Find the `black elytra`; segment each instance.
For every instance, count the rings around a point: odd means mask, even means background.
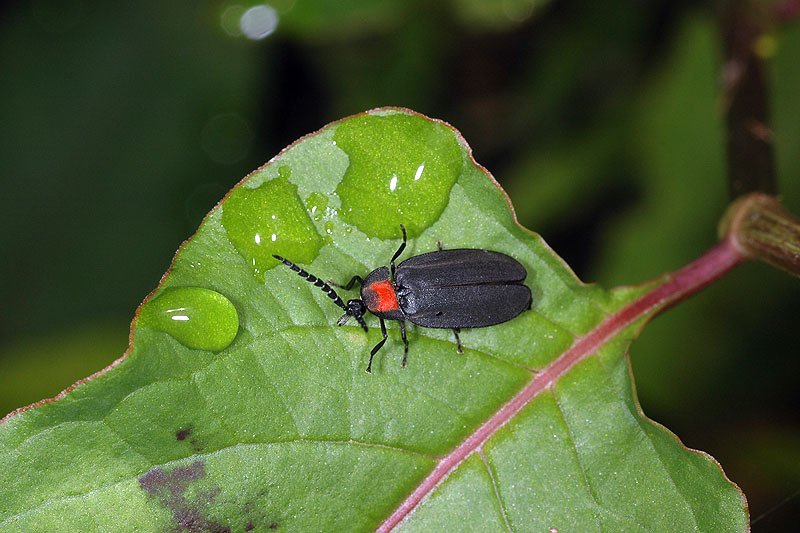
[[[370,374],[374,356],[383,347],[388,337],[384,320],[398,320],[404,346],[402,366],[406,367],[409,345],[406,335],[405,321],[424,327],[454,330],[459,354],[463,351],[458,334],[461,328],[477,328],[490,326],[509,321],[531,307],[531,290],[523,284],[528,272],[518,261],[502,253],[480,249],[438,250],[411,257],[395,265],[396,260],[406,248],[407,238],[405,227],[401,224],[402,242],[390,260],[389,267],[376,268],[364,278],[355,275],[346,285],[325,282],[280,255],[273,256],[309,282],[320,288],[346,313],[337,320],[337,325],[342,326],[352,317],[367,331],[364,314],[368,311],[379,318],[382,338],[372,349],[366,371]],[[356,283],[360,284],[360,299],[351,299],[345,304],[331,285],[350,290]]]

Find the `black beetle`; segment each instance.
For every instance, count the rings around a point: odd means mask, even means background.
[[[370,374],[373,358],[388,338],[384,320],[398,320],[404,346],[402,366],[406,366],[409,344],[406,336],[405,321],[424,327],[452,329],[456,338],[458,353],[463,352],[458,334],[461,328],[474,328],[490,326],[509,321],[531,307],[531,291],[523,282],[528,273],[518,261],[502,253],[479,249],[455,249],[434,251],[412,257],[395,266],[395,261],[405,249],[407,240],[405,226],[400,224],[403,240],[390,261],[390,266],[375,269],[364,278],[355,275],[346,285],[325,282],[279,255],[272,256],[324,291],[346,313],[336,321],[339,326],[344,325],[351,317],[355,318],[364,330],[369,330],[363,317],[367,310],[378,317],[383,338],[371,351],[367,370]],[[330,284],[349,291],[356,282],[361,285],[361,299],[351,299],[345,304]]]

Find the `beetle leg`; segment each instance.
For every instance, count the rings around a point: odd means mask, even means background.
[[[409,347],[409,343],[407,338],[406,333],[405,321],[401,320],[399,321],[400,327],[401,337],[403,341],[404,345],[404,354],[401,365],[402,367],[406,367],[407,363],[407,359]]]
[[[357,283],[360,285],[363,283],[363,279],[359,276],[355,275],[357,276],[353,276],[347,284],[339,284],[331,280],[327,280],[327,284],[346,290],[351,290],[353,286]]]
[[[437,247],[438,251],[442,251],[443,249],[443,244],[441,240],[437,240]]]
[[[459,354],[463,354],[463,348],[459,336],[460,328],[453,328],[453,333],[454,333],[457,345],[457,351]]]
[[[382,340],[374,346],[370,353],[370,357],[367,369],[365,370],[369,373],[372,373],[371,368],[374,356],[382,347],[385,343],[388,337],[387,331],[385,325],[383,318],[379,318],[382,336],[383,336]]]
[[[390,265],[391,279],[394,280],[395,278],[395,269],[396,271],[395,261],[400,255],[406,247],[407,237],[405,226],[402,223],[400,226],[402,233],[402,242],[395,253],[392,257],[390,261]]]

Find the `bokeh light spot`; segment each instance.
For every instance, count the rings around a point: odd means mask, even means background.
[[[248,38],[252,40],[260,40],[265,38],[274,32],[278,25],[279,18],[276,10],[272,7],[266,4],[260,4],[247,9],[242,15],[240,19],[240,28],[242,33]]]

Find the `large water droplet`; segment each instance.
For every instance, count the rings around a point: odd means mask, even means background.
[[[146,304],[141,311],[140,318],[142,325],[167,333],[189,348],[218,352],[229,346],[237,334],[239,326],[238,314],[233,304],[223,295],[213,290],[196,287],[180,287],[166,290]]]
[[[450,190],[461,172],[464,164],[463,150],[454,132],[446,126],[421,116],[396,113],[387,115],[364,114],[341,123],[334,134],[335,143],[349,156],[349,165],[337,190],[342,202],[341,217],[368,235],[384,238],[398,238],[399,224],[404,223],[412,234],[417,234],[437,220],[448,203]]]
[[[317,255],[323,244],[323,240],[310,219],[305,207],[298,196],[296,187],[288,179],[288,167],[283,167],[278,177],[254,189],[239,187],[226,200],[223,205],[222,222],[231,241],[237,250],[246,260],[259,280],[263,281],[263,272],[279,263],[271,256],[276,253],[298,263],[310,263]]]

